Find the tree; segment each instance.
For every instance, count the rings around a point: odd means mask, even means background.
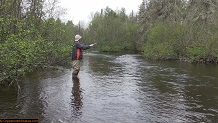
[[[64,23],[59,19],[52,18],[48,18],[47,14],[44,10],[45,2],[42,0],[10,0],[12,1],[4,0],[0,0],[0,32],[1,36],[0,41],[0,53],[1,57],[0,64],[0,83],[6,79],[13,80],[17,79],[19,76],[31,71],[36,68],[46,65],[49,65],[57,63],[62,59],[68,57],[71,50],[73,35],[68,33],[74,33],[75,29],[75,26],[72,22]],[[56,0],[53,1],[54,5]],[[48,11],[50,12],[54,10]]]

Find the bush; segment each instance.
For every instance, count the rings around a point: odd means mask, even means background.
[[[182,30],[181,25],[170,25],[166,23],[159,22],[154,25],[149,29],[147,37],[148,37],[143,46],[143,51],[144,55],[151,58],[166,59],[174,59],[179,57],[178,54],[179,54],[178,49],[180,48],[178,45],[182,38]]]

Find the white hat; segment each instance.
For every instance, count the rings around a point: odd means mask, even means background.
[[[79,41],[82,37],[83,36],[77,35],[75,37],[75,41]]]

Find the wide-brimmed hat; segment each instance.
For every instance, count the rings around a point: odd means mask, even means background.
[[[77,35],[75,37],[75,41],[79,41],[82,37],[83,36]]]

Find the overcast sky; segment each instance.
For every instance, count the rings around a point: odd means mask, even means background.
[[[100,12],[100,11],[103,7],[104,10],[108,5],[111,9],[116,10],[120,10],[122,7],[126,9],[126,14],[129,15],[133,9],[134,12],[138,12],[139,6],[142,2],[142,0],[59,0],[60,2],[60,6],[67,9],[67,13],[64,17],[60,17],[64,20],[72,20],[74,24],[78,24],[79,21],[89,22],[91,18],[91,13]]]

